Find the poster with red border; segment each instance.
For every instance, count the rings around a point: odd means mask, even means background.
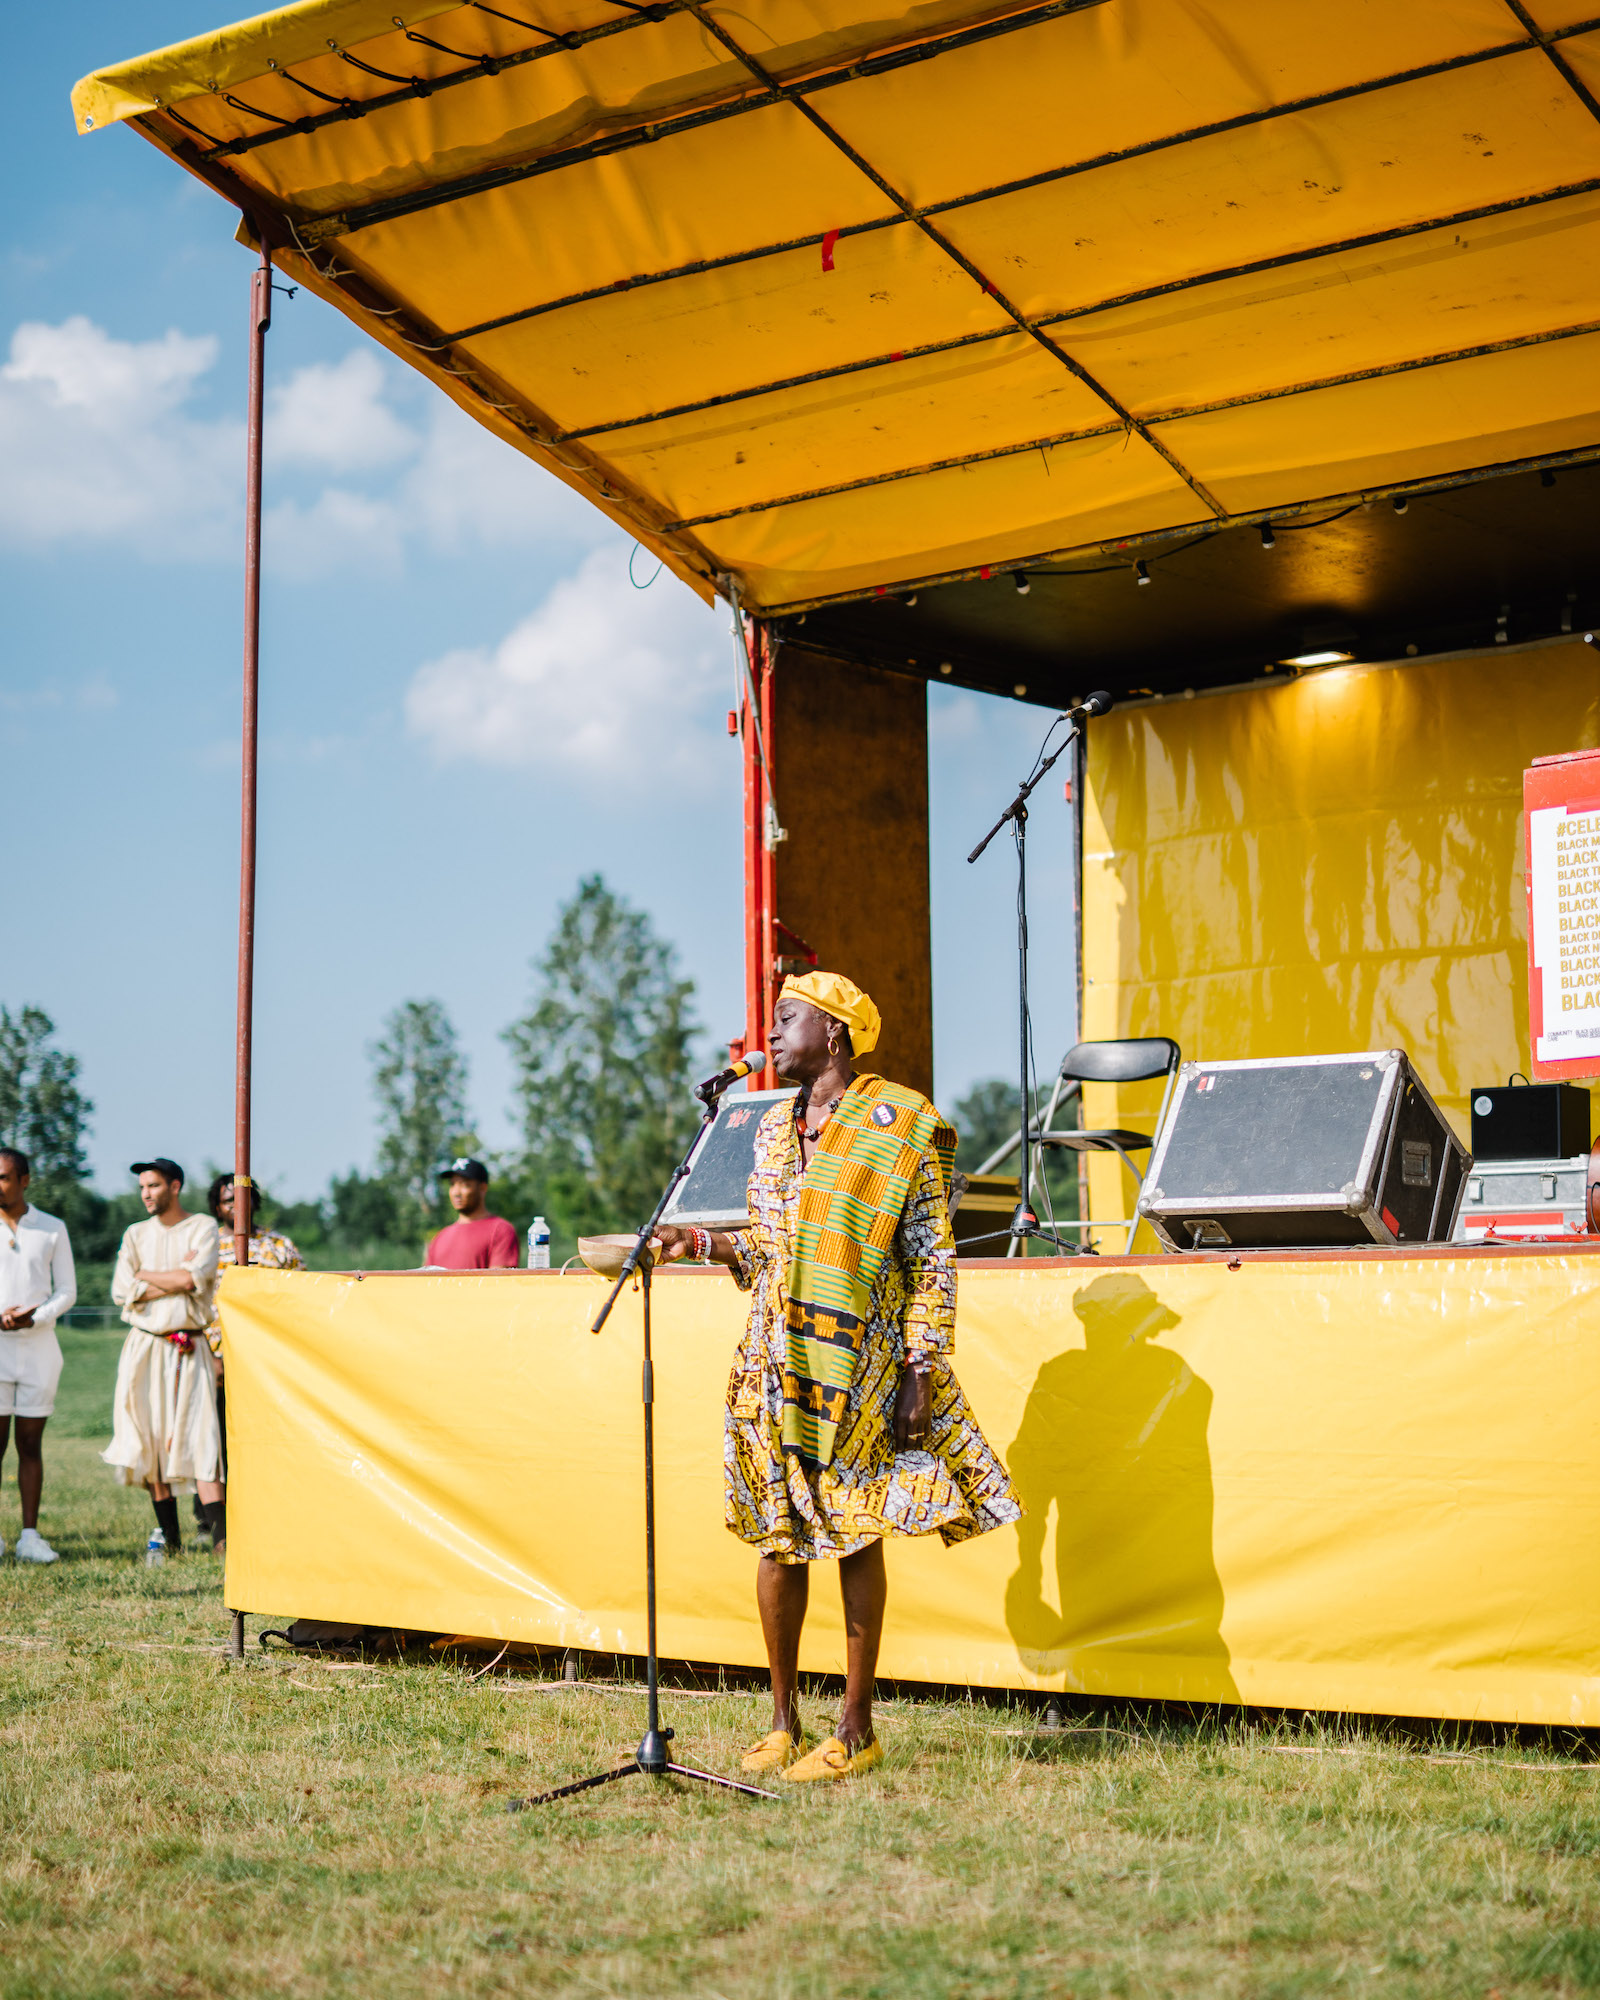
[[[1600,1076],[1600,750],[1586,750],[1537,760],[1524,774],[1525,841],[1528,918],[1530,1033],[1533,1076],[1538,1082]]]

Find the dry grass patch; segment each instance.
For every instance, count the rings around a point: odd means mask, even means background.
[[[881,1715],[889,1760],[877,1780],[767,1805],[635,1778],[557,1807],[509,1817],[505,1801],[602,1767],[638,1739],[642,1693],[473,1677],[474,1665],[410,1661],[348,1671],[256,1654],[241,1667],[226,1663],[219,1565],[202,1555],[151,1573],[140,1562],[148,1504],[111,1486],[88,1441],[51,1437],[46,1527],[66,1559],[49,1572],[0,1565],[0,1992],[9,2000],[63,1996],[535,1994],[765,2000],[1054,2000],[1054,1996],[1532,1995],[1600,1990],[1600,1773],[1559,1740],[1462,1753],[1448,1731],[1421,1745],[1358,1730],[1336,1735],[1232,1721],[1183,1729],[1124,1714],[1114,1724],[1036,1735],[1019,1713],[966,1704],[888,1702]],[[764,1718],[758,1697],[733,1691],[667,1700],[684,1760],[727,1771]],[[0,1531],[15,1539],[14,1490],[7,1484]]]

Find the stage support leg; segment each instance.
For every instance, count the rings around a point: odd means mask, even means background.
[[[253,985],[257,825],[258,703],[260,620],[263,403],[266,335],[271,322],[272,274],[270,251],[263,240],[259,265],[252,275],[250,301],[250,354],[247,432],[247,470],[241,761],[241,827],[237,973],[233,1238],[236,1264],[248,1265],[252,1214],[251,1148]],[[233,1610],[228,1657],[244,1659],[244,1611]]]
[[[767,740],[779,818],[788,835],[773,855],[771,918],[776,933],[772,954],[779,970],[804,971],[801,942],[817,953],[821,966],[851,978],[872,995],[884,1018],[883,1040],[864,1067],[931,1095],[933,1081],[926,687],[919,679],[825,658],[784,642],[768,670],[771,721]]]
[[[236,1025],[234,1184],[234,1245],[237,1264],[248,1264],[251,1217],[251,1100],[257,808],[263,413],[266,334],[271,323],[272,271],[270,252],[263,241],[259,263],[251,281],[249,400],[248,412],[241,783],[241,836]]]
[[[749,671],[741,717],[744,763],[744,819],[746,1020],[744,1041],[746,1049],[765,1048],[775,994],[774,890],[779,823],[773,808],[766,772],[773,753],[773,645],[768,627],[759,620],[744,620],[743,625]],[[778,1081],[770,1076],[761,1080],[767,1085]]]

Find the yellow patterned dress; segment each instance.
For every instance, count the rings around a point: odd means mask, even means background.
[[[977,1425],[951,1368],[956,1304],[955,1250],[937,1158],[925,1152],[893,1246],[871,1295],[866,1327],[832,1461],[821,1471],[809,1470],[781,1445],[787,1292],[803,1171],[791,1100],[784,1099],[767,1111],[757,1132],[748,1196],[752,1227],[737,1237],[737,1283],[755,1295],[730,1379],[724,1436],[725,1510],[729,1530],[764,1554],[792,1563],[847,1556],[885,1536],[939,1533],[947,1544],[965,1540],[1020,1519],[1022,1511],[1005,1467]],[[892,1416],[906,1359],[932,1360],[932,1420],[927,1447],[895,1451]]]
[[[253,1232],[250,1239],[249,1259],[251,1264],[275,1269],[301,1270],[305,1268],[302,1256],[289,1237],[276,1232],[262,1230]],[[210,1322],[206,1329],[206,1338],[213,1354],[220,1361],[222,1349],[222,1325],[219,1305],[214,1302]],[[218,1261],[219,1270],[236,1264],[234,1240],[231,1231],[223,1230],[220,1237]]]

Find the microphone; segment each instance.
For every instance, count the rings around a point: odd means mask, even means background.
[[[767,1066],[767,1055],[759,1049],[748,1053],[740,1060],[718,1074],[701,1082],[695,1089],[695,1096],[706,1103],[723,1093],[735,1083],[748,1076],[759,1074]]]
[[[1102,715],[1110,711],[1114,705],[1113,697],[1107,690],[1092,692],[1082,703],[1075,705],[1065,712],[1064,719],[1070,720],[1085,719]]]

